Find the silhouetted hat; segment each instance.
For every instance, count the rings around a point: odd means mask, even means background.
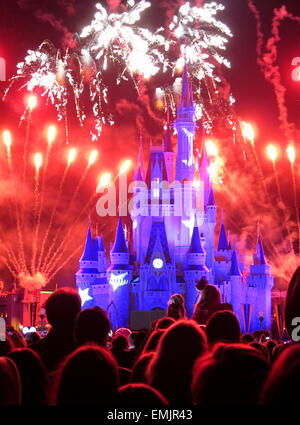
[[[207,279],[204,277],[202,277],[197,283],[195,286],[197,287],[195,288],[199,290],[199,291],[203,290],[208,283]]]

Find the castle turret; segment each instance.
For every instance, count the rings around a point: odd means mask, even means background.
[[[99,277],[98,268],[98,252],[97,239],[92,239],[91,229],[89,224],[85,245],[84,251],[82,256],[79,262],[79,269],[76,274],[76,285],[81,294],[84,290],[85,299],[90,301],[89,304],[83,302],[83,307],[90,307],[92,300],[91,301],[92,292],[90,286],[95,282],[95,278]]]
[[[126,243],[121,217],[119,219],[114,244],[110,252],[110,257],[111,265],[108,269],[107,273],[107,277],[112,289],[112,298],[109,312],[109,316],[114,327],[127,327],[129,322],[130,312],[130,284],[132,277],[132,267],[129,263],[130,256],[130,252]]]
[[[188,317],[191,317],[198,294],[198,292],[195,286],[197,281],[202,277],[205,277],[209,281],[209,271],[205,264],[206,258],[206,253],[202,245],[202,244],[197,223],[196,219],[191,240],[190,246],[186,254],[187,262],[186,270],[184,272],[186,287],[186,306]]]
[[[234,241],[234,245],[232,255],[231,265],[229,274],[229,278],[231,283],[231,302],[234,312],[238,318],[240,324],[241,330],[245,331],[244,325],[242,304],[244,304],[246,298],[245,289],[245,285],[243,281],[242,274],[240,270],[237,255],[235,240]]]
[[[209,197],[211,190],[211,184],[210,177],[208,169],[209,169],[209,163],[206,146],[206,137],[204,127],[203,128],[203,136],[202,147],[201,164],[199,168],[200,178],[201,179],[203,183],[204,201],[204,205],[206,206],[208,202]]]
[[[215,236],[216,216],[217,206],[215,202],[214,194],[212,185],[211,184],[210,192],[207,203],[206,208],[207,213],[208,235],[206,254],[207,253],[206,263],[209,269],[213,270],[214,266],[214,254],[215,250],[214,248],[215,240]]]
[[[175,154],[172,146],[171,133],[171,127],[169,119],[169,108],[167,111],[167,126],[164,143],[164,156],[167,173],[168,178],[168,182],[171,183],[174,181],[175,177]]]
[[[189,83],[186,62],[185,64],[183,74],[181,97],[177,110],[177,118],[174,123],[178,136],[178,145],[176,163],[176,180],[181,182],[184,180],[194,181],[194,166],[193,143],[194,136],[196,128],[195,108]]]
[[[256,329],[271,329],[271,291],[274,284],[274,279],[270,272],[270,266],[266,263],[260,231],[258,227],[258,237],[256,251],[253,256],[253,263],[250,267],[250,273],[247,277],[247,295],[248,301],[252,306],[252,312],[250,324],[250,331]]]

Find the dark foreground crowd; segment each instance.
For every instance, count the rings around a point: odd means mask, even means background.
[[[291,339],[284,342],[270,338],[266,332],[258,331],[252,334],[241,334],[238,320],[228,305],[221,304],[220,294],[216,288],[205,284],[191,321],[186,318],[183,298],[178,293],[170,298],[166,316],[152,323],[149,330],[132,332],[126,328],[118,329],[111,338],[110,323],[105,311],[98,307],[81,311],[81,301],[77,293],[70,289],[58,289],[48,299],[46,305],[47,319],[52,328],[43,339],[38,333],[29,333],[24,337],[16,331],[4,341],[0,342],[0,405],[40,405],[97,404],[105,406],[184,406],[218,404],[235,404],[266,405],[287,404],[291,406],[300,399],[300,344],[292,340],[292,335],[297,336],[294,318],[300,317],[300,266],[292,278],[288,289],[285,308],[286,327]]]

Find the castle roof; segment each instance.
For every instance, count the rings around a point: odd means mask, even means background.
[[[80,260],[81,261],[97,261],[98,259],[98,253],[97,240],[92,238],[91,234],[90,223],[89,225],[86,240],[84,252]]]
[[[197,225],[196,220],[195,223],[191,240],[190,246],[187,252],[189,254],[196,253],[201,254],[205,254],[205,252],[202,245],[199,233],[199,229]]]
[[[231,276],[241,276],[241,274],[238,263],[237,257],[236,246],[235,241],[234,240],[234,245],[232,257],[231,266],[229,274]]]
[[[153,221],[152,224],[150,235],[149,242],[145,259],[145,263],[150,263],[155,247],[157,239],[158,239],[162,248],[166,263],[171,263],[171,259],[169,251],[168,243],[166,233],[165,225],[163,221],[162,222],[158,221]]]
[[[228,248],[228,242],[227,240],[225,228],[223,218],[223,213],[222,215],[222,220],[220,232],[218,246],[218,250],[227,250]]]
[[[129,253],[129,252],[125,239],[124,231],[121,218],[119,218],[116,234],[115,241],[111,251],[111,253]]]
[[[182,86],[180,104],[181,107],[193,106],[192,89],[189,83],[186,60],[185,62],[183,71]]]
[[[98,240],[99,242],[98,246],[98,250],[102,252],[105,252],[103,238],[102,234]]]
[[[209,196],[207,203],[208,206],[214,206],[216,205],[214,195],[213,189],[211,184],[211,188]]]
[[[159,178],[160,181],[168,181],[167,174],[167,172],[165,162],[163,151],[162,149],[157,149],[153,147],[150,152],[150,157],[145,181],[147,185],[148,188],[151,188],[151,181],[155,178]]]
[[[264,265],[266,264],[266,260],[265,259],[263,247],[260,234],[259,234],[258,238],[257,247],[257,257],[259,261],[260,264]]]

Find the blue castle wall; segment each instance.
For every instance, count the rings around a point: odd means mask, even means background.
[[[245,280],[242,273],[243,265],[235,244],[231,247],[230,238],[227,238],[223,217],[219,233],[218,244],[215,248],[215,238],[217,207],[208,171],[209,161],[207,157],[204,137],[202,143],[201,163],[199,167],[195,167],[194,149],[193,145],[196,128],[195,110],[186,65],[184,69],[181,98],[177,110],[177,117],[173,125],[177,134],[177,148],[175,153],[172,144],[169,119],[163,146],[151,146],[148,167],[144,166],[141,146],[134,180],[146,182],[152,204],[141,207],[141,215],[131,214],[132,228],[131,249],[125,236],[121,218],[118,223],[115,240],[107,259],[102,237],[93,238],[89,227],[84,251],[76,277],[76,284],[80,294],[84,294],[83,309],[97,304],[106,310],[114,328],[131,325],[134,312],[149,312],[159,309],[165,310],[170,296],[175,293],[181,293],[185,298],[187,313],[190,318],[199,294],[195,287],[196,282],[203,276],[220,290],[224,302],[231,303],[240,323],[242,331],[251,331],[262,328],[271,328],[271,291],[274,279],[265,260],[261,238],[258,233],[257,251],[253,256],[253,263]],[[175,184],[169,199],[165,199],[161,182],[172,184],[175,180],[182,185],[195,180],[200,184],[186,186],[194,213],[186,212],[183,207],[180,216],[175,210],[175,201],[180,189]]]

